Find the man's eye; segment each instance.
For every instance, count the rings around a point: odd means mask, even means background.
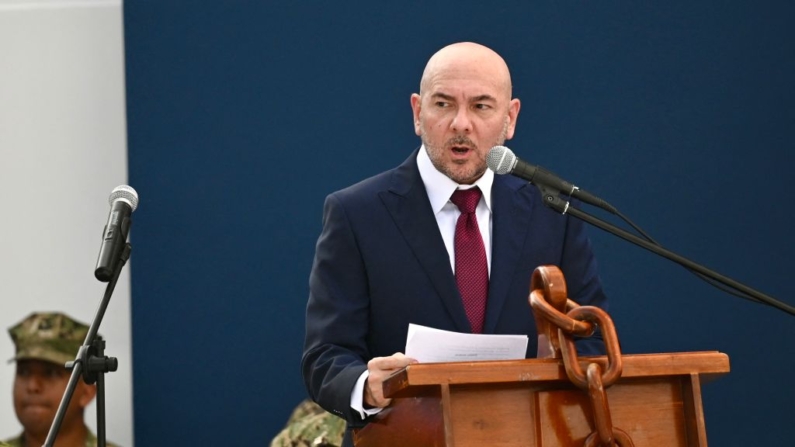
[[[475,108],[479,110],[487,110],[491,108],[490,105],[480,103],[475,105]]]
[[[54,368],[50,368],[45,371],[45,373],[46,377],[50,379],[56,379],[60,377],[61,377],[65,370],[64,369]]]
[[[449,106],[449,103],[444,101],[438,101],[434,104],[438,107],[441,108],[445,108]]]

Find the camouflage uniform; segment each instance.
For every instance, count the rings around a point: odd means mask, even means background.
[[[340,447],[346,428],[345,420],[324,410],[314,402],[308,399],[301,402],[292,413],[285,428],[272,440],[270,447]]]
[[[16,438],[10,439],[4,442],[0,442],[0,447],[28,447],[24,442],[23,434]],[[93,433],[89,431],[88,435],[84,444],[84,447],[97,447],[97,438]],[[116,445],[106,441],[106,447],[118,447]]]
[[[62,313],[33,313],[19,323],[8,330],[16,350],[16,355],[10,360],[39,360],[61,365],[74,360],[80,347],[84,342],[89,330],[88,326],[73,319]],[[17,437],[0,442],[0,446],[25,447],[23,433]],[[95,435],[89,431],[84,447],[96,447],[97,439]],[[106,442],[107,447],[119,447],[114,444]]]

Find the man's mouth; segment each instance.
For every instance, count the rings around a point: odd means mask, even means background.
[[[454,146],[450,149],[456,154],[463,155],[470,151],[471,149],[467,147],[463,146]]]
[[[49,403],[45,402],[29,401],[25,401],[21,404],[23,408],[34,407],[49,407]]]

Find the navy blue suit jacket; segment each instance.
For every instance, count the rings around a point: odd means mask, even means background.
[[[310,294],[307,307],[305,344],[302,365],[303,378],[311,397],[327,410],[347,419],[351,425],[362,424],[360,417],[349,407],[352,388],[371,358],[404,351],[409,322],[451,331],[470,332],[470,326],[459,294],[449,258],[416,163],[417,150],[400,166],[328,196],[324,204],[323,224],[310,277]],[[534,357],[537,349],[534,318],[528,302],[530,278],[535,268],[541,265],[558,265],[566,277],[569,296],[582,305],[606,305],[590,244],[581,221],[559,214],[543,206],[539,191],[532,185],[512,176],[495,176],[492,191],[492,259],[484,334],[528,334],[530,339],[526,357]],[[581,352],[598,353],[602,345],[597,339],[593,346],[577,346]]]

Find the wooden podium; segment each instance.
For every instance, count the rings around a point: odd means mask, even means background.
[[[394,400],[366,426],[353,433],[355,447],[576,447],[601,445],[602,440],[624,447],[707,447],[707,442],[701,394],[701,382],[729,372],[729,356],[718,352],[622,355],[612,319],[603,310],[586,306],[580,307],[569,300],[562,272],[556,266],[539,266],[533,273],[529,299],[536,321],[538,340],[537,359],[464,363],[413,364],[399,371],[384,382],[384,395]],[[608,356],[577,357],[571,335],[579,330],[594,331],[584,321],[600,326]],[[589,369],[589,378],[581,390],[569,378],[566,365],[579,381],[577,369]]]
[[[593,430],[590,402],[587,395],[568,380],[562,361],[558,359],[529,359],[513,361],[421,364],[410,365],[393,376],[385,383],[385,394],[393,399],[392,405],[377,415],[374,421],[353,434],[356,447],[555,447],[582,446],[586,438]],[[701,382],[729,372],[728,355],[717,352],[694,352],[690,353],[624,355],[622,376],[607,392],[613,425],[628,433],[636,447],[707,447],[707,442],[701,396]],[[582,366],[587,362],[607,363],[605,357],[582,357]]]

